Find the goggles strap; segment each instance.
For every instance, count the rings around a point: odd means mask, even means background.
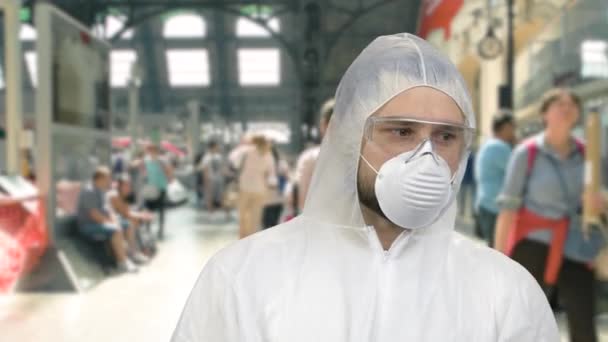
[[[361,159],[377,174],[379,174],[379,173],[367,160],[361,153],[360,155]]]

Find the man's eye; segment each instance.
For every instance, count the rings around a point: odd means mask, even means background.
[[[393,129],[392,132],[395,136],[396,135],[403,137],[408,137],[412,135],[413,134],[413,130],[409,128],[399,128],[397,129]]]
[[[450,141],[454,139],[455,139],[455,135],[451,133],[442,133],[441,135],[441,139],[444,141]]]

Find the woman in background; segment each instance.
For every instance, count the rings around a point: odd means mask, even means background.
[[[269,191],[277,186],[277,180],[274,161],[268,140],[263,136],[259,135],[252,138],[252,146],[245,151],[240,162],[239,189],[239,215],[240,237],[243,238],[258,231],[262,223],[262,217],[263,209],[269,195]]]
[[[525,267],[536,279],[550,296],[556,288],[558,297],[565,307],[568,319],[571,342],[597,342],[594,320],[595,308],[595,279],[593,269],[589,266],[593,262],[604,242],[599,232],[595,230],[588,241],[583,235],[581,213],[583,191],[584,145],[572,136],[571,132],[579,120],[581,109],[581,100],[568,89],[555,89],[547,93],[541,104],[541,114],[544,125],[544,131],[519,145],[511,155],[502,192],[497,199],[501,211],[498,217],[495,241],[496,249],[510,253],[511,257]],[[549,257],[550,246],[558,246],[561,253],[561,266]],[[606,201],[597,193],[594,197],[594,206],[597,211],[606,211]],[[512,246],[506,246],[510,234],[514,242],[517,236],[523,238]],[[547,270],[558,270],[557,277],[548,276]],[[558,243],[557,236],[564,236],[565,242]],[[540,228],[538,222],[543,222]]]

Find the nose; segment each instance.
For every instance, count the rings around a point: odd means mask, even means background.
[[[407,163],[413,159],[413,158],[423,156],[429,154],[433,156],[433,149],[431,141],[427,138],[418,145],[412,154],[406,161],[406,163]]]

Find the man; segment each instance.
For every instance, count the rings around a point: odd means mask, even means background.
[[[475,153],[472,149],[467,161],[467,165],[460,188],[458,201],[459,215],[463,218],[468,218],[474,216],[474,206],[476,187],[474,176]]]
[[[165,209],[167,204],[167,189],[171,180],[173,171],[170,165],[159,156],[159,148],[155,145],[149,145],[147,148],[147,155],[144,159],[144,167],[147,183],[144,187],[144,191],[145,207],[149,210],[157,212],[159,220],[158,221],[159,228],[158,233],[158,239],[163,241],[164,235]]]
[[[124,243],[125,241],[123,232],[117,219],[106,206],[106,194],[111,186],[111,171],[106,167],[98,167],[94,173],[92,184],[86,187],[80,192],[77,213],[77,222],[79,231],[84,237],[92,240],[101,241],[110,240],[113,253],[117,263],[119,271],[124,272],[137,272],[137,267],[127,258],[127,251]]]
[[[207,152],[199,165],[199,170],[203,173],[203,177],[205,186],[205,196],[207,203],[207,210],[212,213],[217,209],[221,209],[222,207],[223,194],[227,169],[223,155],[221,154],[220,145],[215,141],[210,141]]]
[[[321,150],[303,214],[287,223],[235,243],[211,259],[195,285],[173,337],[174,342],[193,341],[375,341],[498,341],[539,342],[559,340],[556,323],[541,289],[525,270],[500,253],[479,245],[454,232],[456,209],[454,201],[464,170],[475,127],[474,115],[465,84],[453,65],[426,42],[410,34],[379,37],[367,47],[346,72],[337,90],[335,112]]]
[[[118,219],[121,227],[126,234],[126,238],[129,248],[128,252],[129,258],[138,264],[144,264],[149,261],[148,257],[142,253],[141,246],[139,246],[136,240],[136,231],[141,228],[143,224],[148,224],[152,221],[153,217],[150,212],[132,210],[128,201],[128,199],[132,192],[131,183],[128,176],[123,175],[118,178],[116,191],[110,191],[107,197],[109,201],[112,211]]]
[[[244,154],[250,149],[252,142],[252,134],[246,132],[242,137],[238,145],[234,147],[231,151],[228,156],[229,163],[231,168],[232,168],[236,178],[238,178],[238,173],[242,163]]]
[[[298,213],[302,212],[306,198],[310,185],[315,167],[316,162],[319,155],[320,149],[320,145],[315,145],[305,150],[300,156],[297,162],[294,182],[297,187],[297,203],[292,204]],[[335,103],[334,99],[329,99],[322,105],[320,113],[319,130],[322,139],[324,137],[333,113]],[[291,194],[287,194],[286,197],[291,199]]]
[[[476,163],[475,176],[477,184],[477,198],[475,206],[478,214],[477,219],[478,226],[483,238],[487,241],[489,246],[494,247],[495,226],[497,217],[499,210],[496,200],[503,186],[507,164],[509,160],[512,148],[516,141],[516,132],[515,121],[513,117],[510,113],[499,113],[493,118],[492,127],[494,136],[483,145],[479,151]]]

